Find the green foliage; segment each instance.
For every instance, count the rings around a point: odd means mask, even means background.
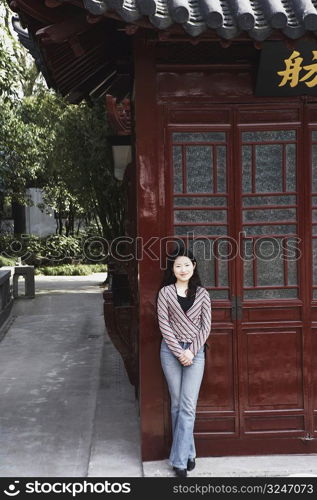
[[[18,100],[20,95],[27,96],[44,88],[44,81],[37,68],[33,59],[26,49],[21,44],[13,33],[13,29],[11,24],[12,12],[9,8],[8,2],[4,0],[0,0],[0,96],[5,100],[11,99]]]
[[[39,275],[58,276],[62,275],[67,276],[74,276],[79,275],[77,276],[89,275],[92,273],[98,273],[107,272],[107,266],[99,264],[89,265],[73,265],[68,264],[64,265],[60,265],[52,267],[53,266],[40,267],[36,269],[35,274]]]
[[[0,257],[0,267],[5,266],[14,266],[15,264],[15,259],[5,258],[7,257],[1,256]]]
[[[87,264],[96,263],[105,265],[107,257],[100,247],[100,240],[97,239],[89,240],[83,235],[76,237],[67,237],[63,235],[51,235],[43,238],[33,235],[20,235],[0,234],[0,252],[1,256],[11,259],[15,262],[19,259],[25,264],[33,265],[36,267],[46,265],[70,264],[77,263]]]
[[[12,260],[15,264],[20,258],[23,264],[35,264],[45,259],[41,240],[37,236],[25,235],[15,236],[11,234],[0,234],[0,253],[2,257]]]
[[[56,121],[61,113],[61,108],[66,106],[63,100],[46,90],[33,59],[13,34],[11,26],[12,11],[8,8],[7,2],[0,0],[0,221],[3,216],[3,207],[4,199],[24,205],[32,205],[30,197],[26,194],[27,187],[40,185],[45,177],[45,172],[49,155],[53,148],[55,125]]]
[[[0,94],[5,100],[10,97],[15,97],[17,94],[17,82],[20,76],[20,72],[19,65],[14,53],[17,46],[13,43],[8,24],[8,8],[2,0],[0,3]]]
[[[15,78],[14,75],[16,75],[18,71],[17,65],[13,61],[8,53],[8,51],[4,41],[4,37],[0,37],[0,94],[6,98],[10,95],[15,95],[16,91],[14,87]]]
[[[2,186],[8,196],[13,201],[31,203],[26,195],[26,187],[34,182],[39,174],[43,165],[42,136],[42,132],[35,122],[31,123],[24,120],[22,116],[24,106],[18,105],[14,108],[8,103],[2,102],[1,108],[0,125],[0,177]]]
[[[94,224],[98,233],[110,240],[123,233],[122,220],[123,201],[122,182],[115,179],[113,172],[112,151],[107,139],[109,132],[104,107],[97,104],[92,108],[83,103],[77,106],[67,105],[63,99],[49,92],[45,92],[38,95],[24,98],[13,107],[10,103],[0,102],[2,113],[0,117],[0,179],[7,198],[25,204],[32,204],[25,193],[28,186],[34,186],[43,188],[43,203],[38,207],[44,212],[49,206],[59,214],[59,233],[63,235],[64,229],[67,236],[75,233],[75,219],[84,219],[85,223]]]
[[[112,149],[107,139],[109,132],[105,109],[103,103],[70,105],[61,97],[45,88],[32,58],[10,31],[10,19],[12,14],[4,0],[0,0],[0,220],[3,216],[1,208],[4,199],[26,205],[33,204],[27,194],[27,187],[38,187],[44,189],[43,203],[39,207],[43,212],[51,206],[57,213],[58,231],[60,235],[74,236],[76,232],[75,220],[95,226],[96,232],[109,240],[123,234],[123,202],[122,183],[114,177],[113,170]]]
[[[51,262],[68,262],[79,261],[83,260],[81,244],[80,238],[77,238],[69,236],[67,237],[63,235],[53,235],[48,237],[43,241],[43,245],[45,245],[45,255],[47,259]]]
[[[72,210],[77,216],[90,213],[90,218],[96,221],[98,232],[110,240],[122,234],[122,210],[123,204],[122,183],[115,178],[113,172],[112,150],[107,138],[109,131],[104,106],[97,103],[91,108],[85,102],[78,105],[65,108],[56,126],[55,144],[50,159],[50,178],[45,187],[45,202],[57,210],[63,211],[69,214]]]

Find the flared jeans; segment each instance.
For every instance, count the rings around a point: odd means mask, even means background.
[[[160,354],[162,368],[168,385],[171,402],[171,416],[173,440],[169,460],[172,466],[183,469],[187,469],[187,461],[196,457],[196,452],[193,433],[196,411],[197,401],[204,371],[205,360],[204,345],[199,351],[193,359],[193,364],[189,366],[183,366],[170,350],[163,338],[162,340]],[[189,343],[179,342],[183,349],[189,348]]]

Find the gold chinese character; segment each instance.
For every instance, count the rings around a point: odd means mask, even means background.
[[[283,76],[282,80],[279,84],[280,87],[285,86],[287,82],[290,82],[290,86],[293,87],[297,86],[299,81],[299,75],[302,68],[301,63],[303,62],[303,58],[298,56],[302,55],[299,52],[294,50],[290,57],[284,60],[286,68],[284,71],[277,72],[278,75]]]
[[[317,63],[312,64],[307,66],[303,66],[303,69],[307,70],[307,74],[299,80],[301,81],[305,81],[305,83],[308,87],[314,87],[317,83]],[[312,51],[313,55],[312,61],[313,59],[313,61],[317,59],[317,51]],[[315,76],[312,80],[306,81],[310,78],[314,76],[315,74]]]

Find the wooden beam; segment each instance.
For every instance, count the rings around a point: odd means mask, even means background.
[[[9,2],[10,7],[14,12],[26,14],[32,18],[44,24],[51,24],[62,20],[65,12],[64,8],[59,9],[57,8],[52,9],[48,7],[43,3],[36,0],[14,0]]]
[[[65,20],[43,28],[39,29],[36,33],[43,43],[61,43],[73,38],[74,36],[84,32],[90,29],[92,24],[88,23],[86,14],[83,10],[83,12],[75,17],[72,17]]]
[[[45,5],[50,8],[60,7],[61,6],[61,2],[58,0],[45,0]]]

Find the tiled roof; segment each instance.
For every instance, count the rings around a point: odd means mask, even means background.
[[[145,28],[153,27],[183,37],[182,28],[188,33],[187,39],[205,33],[206,38],[217,39],[218,36],[225,39],[246,39],[245,33],[259,42],[271,37],[281,38],[280,33],[284,33],[289,38],[296,39],[308,33],[317,34],[317,0],[7,0],[13,10],[18,13],[21,24],[16,17],[13,24],[21,42],[33,55],[49,86],[57,89],[72,102],[78,102],[83,98],[103,95],[109,93],[121,99],[125,96],[131,85],[132,71],[132,48],[131,37],[126,37],[126,31],[130,26],[123,26],[122,20],[132,27],[130,34],[134,32],[134,26],[138,25]]]
[[[269,37],[273,30],[281,30],[288,38],[297,39],[308,31],[317,34],[317,0],[83,0],[83,4],[88,11],[95,15],[105,14],[109,11],[114,11],[126,22],[133,23],[146,16],[152,25],[163,30],[169,28],[172,24],[177,23],[183,26],[184,30],[192,36],[197,36],[209,29],[214,30],[222,38],[231,39],[237,36],[242,32],[246,32],[255,40],[262,41]]]

